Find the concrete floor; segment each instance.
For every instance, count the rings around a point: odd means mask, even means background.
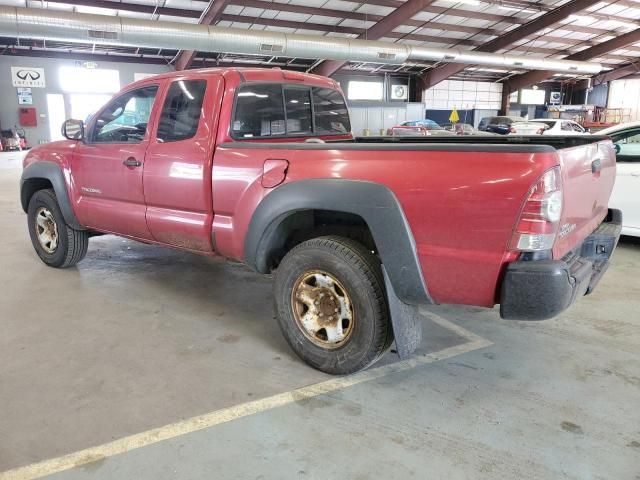
[[[640,242],[623,241],[599,289],[556,320],[533,323],[501,321],[496,311],[472,308],[437,307],[425,312],[425,342],[413,362],[397,362],[392,353],[366,374],[337,380],[306,367],[289,351],[273,319],[270,278],[256,275],[244,267],[106,236],[91,240],[87,258],[74,269],[56,270],[45,267],[33,252],[18,199],[19,154],[0,156],[0,473],[0,478],[31,478],[52,472],[55,479],[205,479],[366,478],[493,479],[640,479]],[[171,435],[162,437],[164,429],[147,434],[145,444],[117,439],[178,422]],[[223,410],[234,417],[191,428],[193,417]],[[103,444],[124,446],[121,450],[102,448],[99,455],[72,453]],[[24,466],[69,454],[73,455],[30,467]],[[280,404],[272,400],[290,398]]]

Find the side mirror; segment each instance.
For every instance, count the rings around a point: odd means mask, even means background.
[[[83,121],[79,120],[69,119],[63,123],[61,132],[64,137],[70,140],[83,140],[84,136],[84,125]]]

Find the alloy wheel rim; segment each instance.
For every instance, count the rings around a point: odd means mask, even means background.
[[[345,344],[352,334],[354,326],[354,316],[352,303],[349,295],[343,285],[332,275],[327,272],[319,270],[305,271],[296,281],[292,290],[291,304],[295,320],[302,333],[312,342],[325,349],[335,349]]]
[[[35,228],[38,241],[43,250],[47,253],[51,254],[57,249],[59,237],[56,221],[51,211],[45,207],[41,207],[37,209],[35,217]]]

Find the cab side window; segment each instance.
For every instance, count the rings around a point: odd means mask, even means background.
[[[237,138],[267,137],[285,134],[285,118],[282,88],[280,84],[248,84],[240,86],[237,95],[236,109],[232,126],[232,135]]]
[[[640,130],[634,130],[612,136],[612,140],[615,148],[617,161],[620,162],[640,162]]]
[[[302,85],[271,83],[248,83],[240,86],[236,95],[235,110],[231,127],[231,137],[238,139],[294,136],[332,135],[349,133],[351,129],[347,108],[342,94],[336,90]]]
[[[160,117],[157,134],[157,140],[162,143],[186,140],[194,137],[198,129],[206,86],[206,80],[180,80],[172,83],[167,94]]]
[[[101,111],[94,124],[90,139],[92,143],[141,143],[145,136],[149,118],[157,92],[158,87],[154,85],[145,87],[128,92],[113,100]]]
[[[573,131],[573,129],[570,123],[565,121],[561,122],[561,130],[564,131]]]

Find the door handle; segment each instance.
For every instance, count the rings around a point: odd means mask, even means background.
[[[640,177],[640,172],[633,172],[632,171],[631,176],[636,177]]]
[[[127,166],[128,167],[138,167],[142,165],[142,163],[134,158],[135,157],[130,157],[123,161],[123,165]]]

